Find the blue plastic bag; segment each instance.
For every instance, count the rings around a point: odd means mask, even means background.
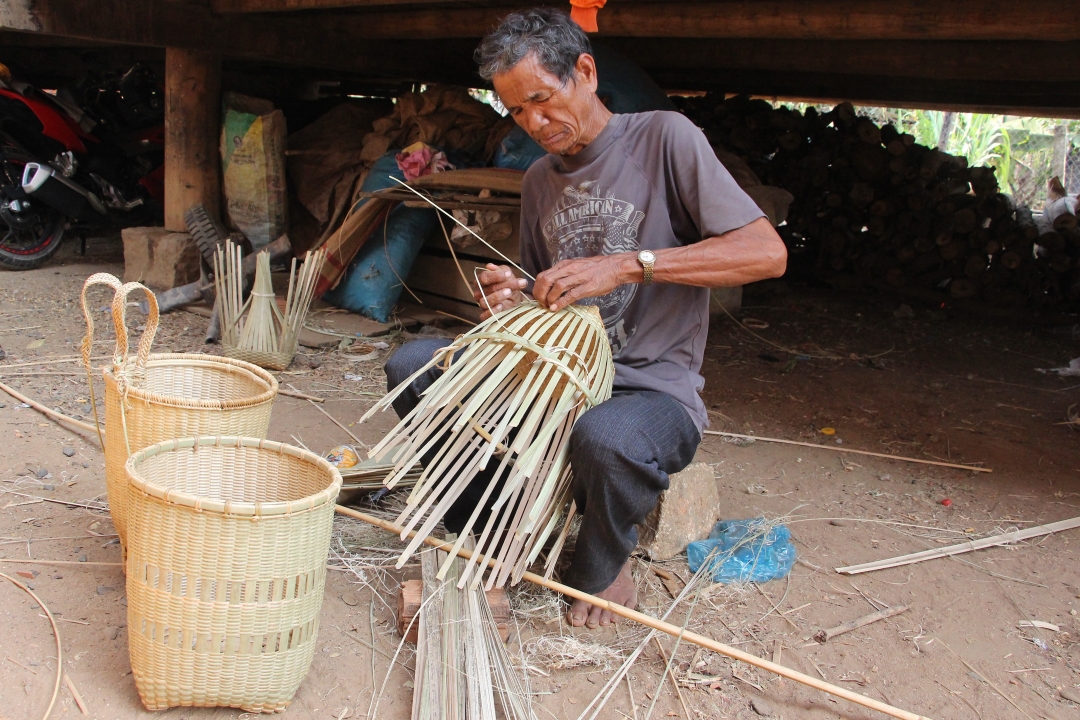
[[[386,323],[403,289],[402,281],[408,277],[412,265],[426,239],[439,228],[437,211],[400,205],[390,212],[384,226],[378,227],[356,255],[338,286],[323,296],[327,302],[350,311],[360,313],[377,321]],[[398,167],[395,150],[389,152],[374,163],[361,188],[366,192],[396,186],[391,177],[404,177]],[[354,207],[354,211],[368,199],[363,199]]]
[[[747,582],[764,582],[785,577],[790,571],[796,559],[796,549],[791,540],[790,531],[783,525],[768,527],[764,518],[720,521],[714,527],[708,539],[690,543],[687,549],[688,560],[691,571],[696,573],[706,561],[710,563],[713,581],[726,583]]]

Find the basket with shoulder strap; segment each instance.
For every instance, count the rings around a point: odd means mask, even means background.
[[[158,308],[154,294],[139,283],[122,284],[111,274],[99,273],[87,278],[82,293],[82,305],[88,331],[82,345],[82,358],[90,380],[91,402],[98,421],[90,361],[94,330],[92,315],[87,302],[87,289],[102,284],[113,288],[112,317],[116,334],[116,346],[112,361],[104,369],[105,395],[105,436],[102,440],[106,461],[106,482],[110,512],[122,545],[126,549],[126,480],[124,465],[131,453],[167,439],[208,435],[234,435],[262,438],[267,434],[272,406],[278,391],[278,381],[268,372],[252,364],[238,360],[202,354],[149,354],[158,326]],[[137,289],[145,291],[149,304],[149,315],[135,355],[128,357],[128,336],[125,320],[128,294]]]
[[[170,440],[136,451],[125,464],[128,486],[127,621],[131,667],[142,702],[149,711],[181,706],[228,706],[251,712],[281,712],[287,707],[311,665],[316,642],[336,500],[342,483],[338,470],[311,452],[280,443],[253,438],[204,437]]]

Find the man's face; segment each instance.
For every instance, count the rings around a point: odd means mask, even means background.
[[[580,55],[572,78],[564,82],[541,65],[534,54],[529,54],[508,71],[494,76],[492,80],[496,93],[518,125],[549,153],[561,155],[574,155],[589,143],[582,137],[588,134],[596,123],[595,113],[599,104],[596,100],[597,77],[594,59],[586,54]]]

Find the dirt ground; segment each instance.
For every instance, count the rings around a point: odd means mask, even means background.
[[[908,308],[886,298],[840,296],[775,284],[746,298],[742,326],[722,317],[712,327],[704,372],[714,429],[988,467],[991,475],[762,442],[743,444],[708,435],[696,458],[713,466],[725,518],[782,517],[792,532],[800,559],[788,579],[741,587],[706,585],[671,615],[675,622],[756,655],[772,658],[779,643],[781,664],[934,719],[1080,718],[1080,706],[1062,696],[1080,697],[1080,576],[1076,555],[1080,531],[1069,531],[1010,546],[845,578],[832,569],[1080,515],[1080,436],[1067,423],[1069,407],[1080,401],[1080,379],[1034,372],[1080,357],[1079,327],[1030,327],[956,316],[949,308]],[[33,574],[25,580],[60,619],[64,668],[93,718],[144,717],[128,664],[124,582],[105,500],[103,457],[95,438],[65,430],[5,395],[0,398],[0,558],[87,562],[71,565],[0,563],[0,572]],[[363,561],[354,541],[375,542],[373,532],[339,519],[314,663],[287,716],[343,720],[367,716],[378,693],[374,718],[408,718],[412,691],[412,648],[404,645],[392,670],[390,660],[399,647],[391,593],[400,576]],[[70,415],[92,420],[86,377],[73,362],[43,363],[75,356],[85,328],[77,302],[82,281],[94,271],[123,272],[117,239],[92,239],[87,257],[76,256],[72,242],[50,265],[33,272],[0,274],[0,373],[4,382]],[[643,632],[627,624],[597,632],[565,628],[552,597],[524,588],[512,592],[521,632],[508,649],[526,653],[537,717],[575,720]],[[675,651],[674,669],[690,712],[704,718],[875,718],[878,714],[683,643]],[[47,706],[56,669],[55,641],[46,619],[27,594],[0,579],[0,718],[39,719]],[[327,399],[323,407],[368,442],[378,439],[393,424],[387,415],[361,426],[353,424],[382,392],[384,352],[357,363],[338,350],[307,351],[280,380]],[[649,645],[598,717],[640,719],[651,717],[686,717],[654,643]],[[307,401],[281,396],[275,406],[269,437],[321,450],[349,438]],[[180,311],[164,317],[155,350],[217,352],[201,344],[205,318]],[[818,645],[812,633],[887,606],[904,605],[910,610]],[[646,560],[637,560],[636,571],[646,612],[663,614],[672,599]],[[240,717],[239,709],[178,709],[162,714],[176,720]],[[100,319],[95,356],[108,354],[112,343],[103,293],[93,303]],[[80,712],[65,685],[52,715],[74,718]],[[691,576],[682,556],[663,565],[683,582]],[[145,320],[133,307],[128,322],[134,330]],[[1032,620],[1054,624],[1057,631],[1021,625]]]

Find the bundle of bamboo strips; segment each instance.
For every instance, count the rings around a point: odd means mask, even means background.
[[[298,270],[296,257],[292,259],[289,286],[284,313],[279,309],[273,289],[269,253],[260,253],[257,257],[254,285],[248,299],[244,300],[242,260],[240,247],[230,241],[217,249],[214,263],[218,310],[221,321],[221,341],[226,356],[244,360],[272,370],[284,370],[289,366],[297,350],[300,332],[314,296],[314,289],[325,259],[326,251],[322,248],[310,254]]]
[[[530,701],[527,675],[516,670],[504,646],[485,593],[476,587],[461,589],[454,586],[465,565],[464,560],[439,550],[430,550],[420,553],[423,579],[423,600],[417,618],[419,624],[412,715],[413,720],[497,720],[496,697],[502,709],[501,717],[511,720],[536,720]],[[436,578],[437,567],[448,562],[447,579],[440,583]],[[446,542],[454,542],[457,536],[449,535]],[[465,540],[466,549],[472,549],[471,541]]]
[[[571,306],[553,314],[531,301],[496,315],[459,338],[378,403],[361,420],[387,407],[412,381],[438,363],[446,372],[426,390],[417,406],[369,454],[375,459],[401,443],[406,444],[385,484],[393,489],[428,452],[433,452],[397,521],[407,531],[418,530],[398,561],[401,568],[471,482],[498,455],[498,468],[454,545],[460,548],[490,500],[491,516],[476,541],[479,552],[497,559],[490,571],[470,561],[461,572],[457,585],[462,588],[471,579],[475,588],[488,571],[487,588],[517,583],[562,520],[563,526],[545,568],[550,576],[575,512],[570,496],[571,476],[567,445],[575,420],[582,413],[610,397],[614,370],[606,332],[596,308]],[[449,569],[449,559],[437,574],[444,580]]]

